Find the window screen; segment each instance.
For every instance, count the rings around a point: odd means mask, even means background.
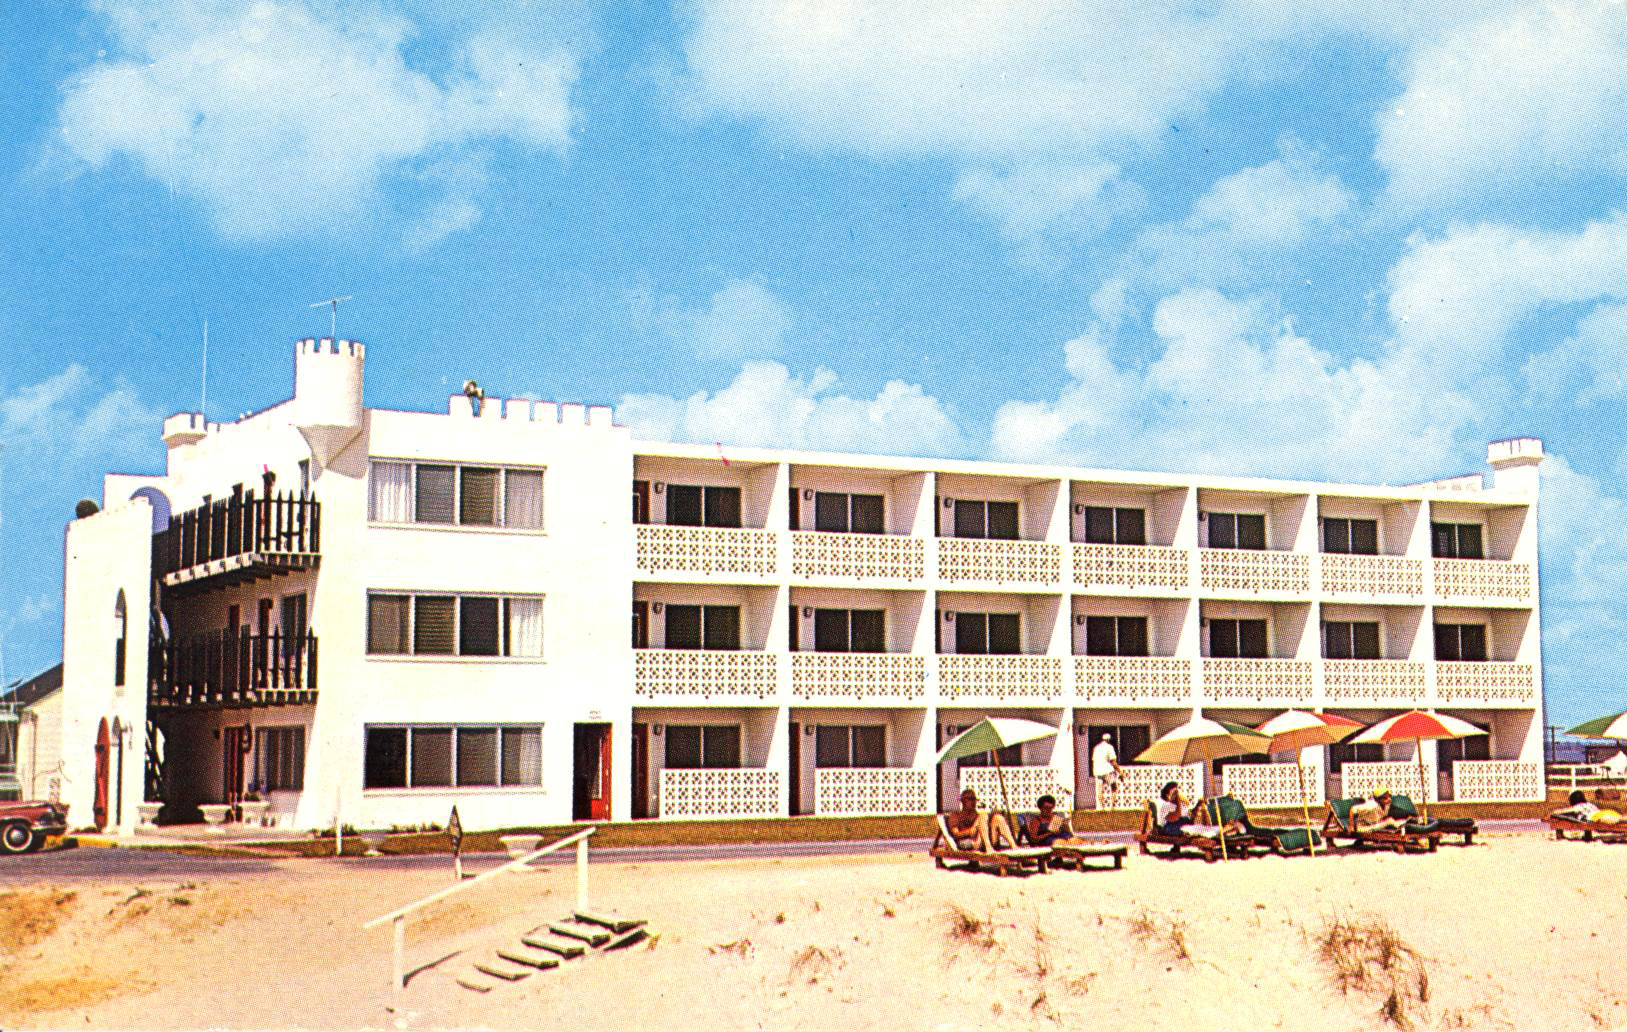
[[[418,464],[416,468],[415,509],[415,521],[423,523],[452,524],[454,520],[455,468],[448,465]]]
[[[456,730],[457,744],[457,785],[462,786],[496,786],[498,782],[498,732],[496,728],[477,728],[461,727]]]
[[[406,788],[407,728],[368,728],[366,732],[364,767],[364,788]]]
[[[459,521],[463,525],[496,526],[498,522],[497,494],[499,475],[498,469],[466,466],[460,468]]]
[[[738,487],[709,487],[704,488],[704,521],[706,526],[715,527],[737,528],[741,526],[741,493]]]
[[[410,597],[403,595],[370,595],[368,602],[368,653],[373,654],[406,654],[409,650],[409,617]]]
[[[454,642],[455,598],[448,596],[416,596],[414,600],[413,641],[413,651],[417,654],[437,654],[450,655],[454,653]]]

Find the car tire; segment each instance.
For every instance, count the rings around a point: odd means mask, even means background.
[[[13,821],[0,826],[0,852],[7,854],[19,854],[28,852],[37,847],[40,843],[38,838],[27,824],[21,821]]]

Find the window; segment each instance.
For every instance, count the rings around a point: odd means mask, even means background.
[[[458,725],[414,726],[367,726],[365,739],[364,788],[459,788],[542,785],[541,725],[462,726]],[[288,729],[300,732],[299,748],[303,752],[303,729]]]
[[[1018,538],[1018,503],[1008,501],[987,501],[958,499],[953,502],[954,519],[952,536],[962,538],[983,538],[1013,540]]]
[[[878,768],[886,766],[885,747],[885,727],[881,725],[818,725],[815,729],[815,766],[822,768]]]
[[[815,531],[879,534],[884,533],[884,504],[882,495],[817,492],[815,496]]]
[[[1020,614],[989,614],[973,612],[952,613],[955,629],[955,653],[960,654],[987,654],[1008,655],[1020,653]]]
[[[665,648],[674,649],[738,650],[740,646],[740,609],[735,606],[711,606],[666,604],[664,608],[665,618]]]
[[[1441,740],[1436,743],[1437,755],[1437,769],[1454,774],[1452,764],[1458,760],[1491,760],[1490,747],[1491,743],[1489,733],[1460,739]]]
[[[650,485],[648,480],[635,480],[633,484],[633,496],[632,519],[635,524],[648,524],[650,520]]]
[[[814,613],[814,650],[821,652],[885,652],[885,614],[883,610],[816,609]]]
[[[741,527],[741,493],[738,487],[728,487],[667,484],[665,488],[666,500],[666,523],[670,525],[724,527]]]
[[[1237,549],[1264,550],[1266,546],[1265,517],[1261,514],[1212,513],[1205,513],[1208,529],[1207,547],[1219,549]]]
[[[418,523],[537,530],[543,527],[543,472],[539,470],[440,463],[420,463],[376,460],[370,463],[369,520],[382,523]]]
[[[1266,658],[1268,654],[1267,622],[1263,620],[1229,619],[1209,619],[1210,650],[1208,656],[1220,658]]]
[[[1149,656],[1147,618],[1134,616],[1086,616],[1086,654],[1109,656]]]
[[[127,605],[124,591],[120,589],[116,594],[114,617],[115,643],[114,672],[114,686],[123,686],[125,682],[127,627]]]
[[[1336,774],[1341,772],[1344,762],[1382,762],[1384,758],[1384,748],[1381,744],[1367,743],[1360,744],[1341,742],[1330,745],[1328,754],[1329,772]]]
[[[1092,725],[1087,726],[1087,741],[1093,751],[1105,734],[1111,732],[1118,761],[1122,766],[1136,762],[1135,758],[1149,747],[1152,739],[1150,725]]]
[[[1323,623],[1324,659],[1380,659],[1380,641],[1379,624],[1375,622],[1353,622],[1329,621]]]
[[[1145,510],[1138,508],[1123,508],[1087,506],[1085,513],[1085,543],[1145,545]]]
[[[256,730],[257,739],[254,781],[262,791],[302,790],[305,744],[305,728],[296,726],[286,727],[261,727]]]
[[[542,597],[528,597],[423,595],[368,593],[367,649],[370,655],[447,655],[534,658],[542,656]]]
[[[668,724],[665,729],[665,752],[664,767],[672,769],[735,769],[741,767],[740,756],[741,733],[739,725],[686,725]]]
[[[1432,556],[1439,558],[1484,559],[1482,527],[1478,524],[1466,524],[1434,522],[1430,525],[1432,529]]]
[[[1486,626],[1478,624],[1436,624],[1434,628],[1435,644],[1435,658],[1439,661],[1484,661],[1488,658]]]
[[[1323,523],[1323,552],[1338,553],[1374,555],[1378,554],[1378,522],[1372,519],[1340,518],[1324,518]]]
[[[632,618],[632,647],[636,649],[649,648],[649,605],[647,601],[633,601]]]

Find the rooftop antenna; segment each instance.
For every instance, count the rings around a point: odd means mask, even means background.
[[[338,341],[336,330],[337,307],[339,303],[346,302],[352,299],[351,295],[346,295],[311,304],[310,308],[319,308],[325,306],[331,306],[332,316],[330,330],[330,338],[336,342]]]
[[[202,353],[202,370],[199,413],[203,416],[205,427],[207,427],[207,369],[208,347],[208,322],[206,318],[203,322]]]

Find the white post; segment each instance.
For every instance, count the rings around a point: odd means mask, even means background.
[[[395,917],[393,924],[394,949],[393,964],[393,974],[395,990],[398,994],[403,991],[405,982],[404,959],[404,933],[405,915]]]
[[[576,843],[577,908],[580,912],[588,909],[588,840],[584,838]]]
[[[462,882],[463,876],[460,853],[455,853],[454,857],[455,875],[455,881]]]

